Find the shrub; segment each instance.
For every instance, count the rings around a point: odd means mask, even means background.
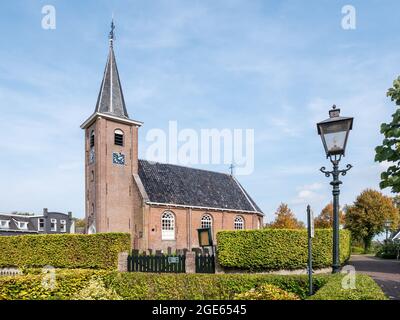
[[[355,289],[346,289],[342,287],[343,274],[335,274],[330,277],[326,284],[311,297],[308,299],[315,300],[386,300],[388,299],[373,279],[366,275],[360,274],[356,274]]]
[[[294,294],[286,291],[274,285],[268,284],[263,284],[261,286],[246,292],[235,295],[234,299],[237,300],[300,300],[300,298]]]
[[[249,274],[163,274],[141,273],[119,273],[114,271],[82,270],[68,270],[64,269],[56,271],[56,281],[54,286],[50,289],[43,285],[44,276],[40,274],[33,274],[14,276],[0,277],[0,299],[56,299],[60,300],[77,299],[114,299],[135,300],[229,300],[240,297],[244,292],[250,295],[254,292],[264,292],[264,298],[282,298],[286,295],[281,290],[287,291],[288,298],[298,297],[302,299],[307,298],[308,288],[307,276],[293,276]],[[319,300],[329,300],[352,299],[356,300],[375,299],[387,299],[381,290],[372,279],[364,275],[357,275],[356,290],[344,290],[341,286],[342,275],[316,275],[313,279],[314,289],[317,293],[310,299]],[[264,288],[260,288],[266,284],[275,286],[280,289]]]
[[[218,255],[219,263],[224,267],[241,269],[253,271],[266,270],[295,269],[302,269],[307,267],[307,248],[308,244],[307,237],[307,230],[267,229],[261,230],[227,231],[218,232],[217,236],[218,242]],[[332,263],[332,229],[316,229],[313,241],[313,268],[321,268],[330,266]],[[340,235],[340,259],[342,263],[348,260],[350,253],[350,232],[346,230],[341,230]]]
[[[72,299],[72,296],[86,287],[92,276],[96,274],[96,271],[88,270],[72,270],[74,271],[58,272],[56,274],[55,282],[53,283],[54,287],[51,287],[50,279],[43,275],[34,274],[15,276],[0,277],[0,299],[13,300],[47,300]],[[44,285],[44,280],[48,285]]]
[[[40,235],[34,235],[12,236],[0,237],[0,267],[18,267],[22,268],[31,267],[42,267],[48,265],[58,268],[82,268],[105,269],[116,269],[118,260],[118,252],[130,251],[130,235],[121,233],[101,233],[92,235],[68,234]]]
[[[385,259],[395,259],[399,257],[400,253],[400,244],[399,242],[395,243],[391,241],[384,244],[380,247],[376,253],[376,256]]]
[[[287,276],[244,274],[165,274],[143,273],[121,273],[108,271],[78,270],[57,270],[56,277],[56,284],[53,290],[48,290],[42,285],[43,275],[35,274],[0,278],[0,299],[91,299],[108,297],[117,299],[121,298],[127,300],[214,300],[229,300],[234,298],[236,294],[242,293],[265,284],[270,284],[304,299],[307,295],[308,282],[306,276]],[[327,282],[327,277],[317,275],[314,279],[314,285],[317,289]],[[89,284],[93,276],[100,282]]]
[[[106,288],[101,278],[97,277],[92,277],[89,281],[88,285],[78,292],[71,298],[74,300],[123,300],[112,288]]]
[[[364,254],[364,250],[365,252],[364,248],[356,246],[352,246],[351,249],[351,253],[354,254]]]

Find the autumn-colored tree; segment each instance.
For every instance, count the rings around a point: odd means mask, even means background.
[[[272,228],[291,229],[295,229],[304,228],[304,223],[300,221],[297,220],[294,214],[287,204],[283,203],[282,202],[275,213],[276,216],[275,219],[271,224],[267,225],[268,227]]]
[[[75,219],[75,227],[81,228],[85,228],[86,226],[86,220],[84,219],[75,218],[74,221]]]
[[[387,219],[392,220],[392,227],[397,226],[399,222],[400,218],[398,209],[393,205],[393,199],[375,190],[369,189],[365,189],[357,198],[353,205],[348,207],[345,217],[345,226],[351,231],[354,238],[363,240],[365,252],[369,249],[374,236],[384,231],[385,229],[384,224]]]
[[[332,228],[333,226],[333,205],[334,204],[330,203],[324,207],[319,216],[314,219],[314,224],[315,228]],[[343,210],[339,210],[339,222],[342,226],[345,222],[345,218]]]

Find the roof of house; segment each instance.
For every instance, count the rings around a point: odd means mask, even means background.
[[[183,205],[187,206],[246,211],[262,213],[260,209],[240,184],[233,176],[228,174],[187,167],[176,165],[153,162],[145,160],[139,160],[139,175],[150,202],[157,203]]]
[[[392,236],[392,240],[400,239],[400,229],[396,230],[398,231],[393,232]]]
[[[34,227],[30,219],[35,217],[34,216],[30,216],[18,215],[14,214],[0,213],[0,220],[10,221],[9,222],[9,228],[1,228],[0,226],[0,231],[17,232],[33,233],[37,233],[37,230],[34,230]],[[17,224],[18,220],[20,222],[26,222],[28,223],[27,228],[29,229],[22,229],[18,228]]]

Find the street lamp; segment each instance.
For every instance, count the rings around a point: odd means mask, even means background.
[[[392,220],[388,219],[387,218],[384,222],[384,225],[386,233],[386,242],[388,239],[388,233],[390,229],[392,224]]]
[[[326,167],[322,167],[320,170],[326,177],[330,177],[332,174],[332,181],[330,183],[333,188],[332,195],[333,193],[333,252],[332,273],[336,273],[340,271],[339,246],[339,196],[340,192],[339,185],[342,183],[339,179],[339,174],[346,175],[347,171],[351,169],[353,165],[347,164],[345,170],[339,170],[339,164],[341,157],[345,155],[345,151],[349,133],[352,128],[353,122],[353,117],[340,117],[340,111],[334,104],[332,108],[329,112],[329,118],[317,124],[318,133],[321,137],[327,158],[329,158],[333,166],[333,171],[326,171]]]

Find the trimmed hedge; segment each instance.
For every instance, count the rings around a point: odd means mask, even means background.
[[[346,289],[342,288],[342,282],[344,275],[342,274],[331,275],[325,286],[324,286],[311,297],[308,298],[311,300],[388,300],[388,299],[381,289],[373,279],[366,275],[360,274],[356,274],[355,289]]]
[[[307,276],[262,275],[258,274],[217,274],[213,275],[199,274],[163,274],[141,273],[119,273],[114,271],[69,269],[56,270],[55,286],[52,290],[46,289],[42,282],[46,275],[40,274],[0,277],[0,300],[5,299],[33,300],[104,299],[149,300],[229,300],[237,298],[249,291],[262,292],[262,288],[267,284],[275,286],[280,289],[304,299],[319,300],[386,300],[387,298],[376,283],[369,277],[365,275],[357,275],[356,282],[356,289],[342,289],[343,274],[327,275],[316,275],[313,280],[315,295],[307,297],[308,287]]]
[[[0,277],[0,299],[73,299],[84,296],[87,300],[87,292],[91,285],[91,280],[95,279],[101,292],[105,292],[104,288],[114,296],[127,300],[203,300],[207,299],[216,300],[233,300],[237,294],[243,293],[266,284],[270,284],[288,292],[296,295],[303,299],[307,297],[308,284],[306,276],[296,276],[241,274],[216,274],[212,275],[200,274],[165,274],[143,273],[122,273],[107,271],[85,270],[57,270],[54,290],[47,290],[43,287],[42,282],[44,275],[38,274],[32,274],[17,276]],[[315,291],[327,282],[328,276],[315,276],[314,281]],[[100,294],[96,292],[91,293],[94,298]]]
[[[297,230],[279,229],[265,229],[261,230],[227,231],[218,232],[217,237],[218,245],[217,247],[218,257],[220,265],[226,268],[232,268],[253,271],[269,270],[296,269],[302,269],[307,267],[307,248],[308,244],[307,235],[307,230],[301,229]],[[332,263],[332,229],[316,229],[313,241],[313,268],[318,268],[329,267]],[[348,260],[350,256],[350,245],[351,239],[349,230],[341,230],[340,235],[340,259],[342,263]]]
[[[0,237],[0,267],[18,267],[22,268],[33,267],[42,267],[48,265],[58,268],[82,268],[105,269],[117,269],[118,253],[125,251],[130,251],[131,246],[130,235],[123,233],[100,233],[92,235],[70,234],[38,235],[8,236]]]
[[[204,274],[162,274],[140,273],[114,273],[104,278],[106,286],[114,289],[118,295],[128,300],[230,300],[234,299],[236,294],[243,293],[267,283],[274,285],[288,292],[295,294],[303,299],[307,296],[308,290],[308,280],[306,276],[294,276],[251,274],[214,274],[210,275]],[[324,276],[316,276],[313,280],[313,284],[316,290],[326,283],[328,277]]]

